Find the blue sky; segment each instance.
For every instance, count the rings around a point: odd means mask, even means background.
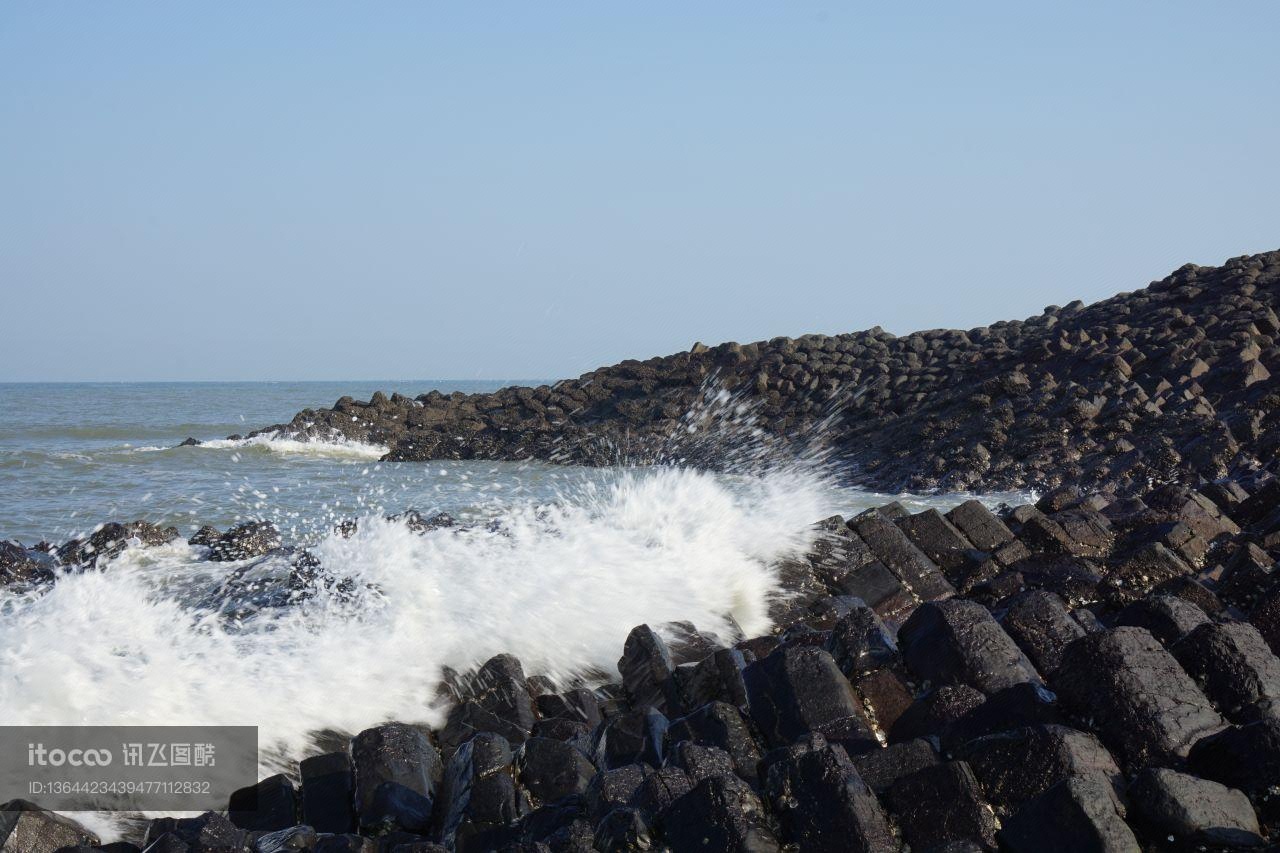
[[[1187,261],[1207,264],[1280,246],[1279,4],[1162,2],[913,4],[699,3],[2,3],[0,16],[0,380],[270,379],[372,377],[565,377],[617,359],[665,354],[693,344],[883,327],[893,331],[978,325],[1140,287]]]

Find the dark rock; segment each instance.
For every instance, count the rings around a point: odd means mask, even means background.
[[[279,774],[264,779],[255,785],[237,790],[231,796],[228,808],[228,817],[233,824],[245,830],[272,832],[293,827],[298,823],[298,798],[292,782],[285,776]]]
[[[919,738],[894,744],[856,756],[852,760],[861,777],[877,795],[885,795],[898,780],[925,768],[938,764],[939,760],[936,748],[930,740]]]
[[[714,776],[724,776],[738,773],[733,758],[722,748],[711,746],[704,746],[688,741],[680,741],[671,746],[668,752],[668,766],[677,768],[683,771],[693,784]],[[759,779],[751,779],[749,783],[758,784]]]
[[[746,707],[747,701],[743,670],[747,664],[747,657],[742,650],[735,648],[718,650],[692,667],[676,669],[675,675],[684,706],[695,708],[712,701],[724,701],[739,707]]]
[[[6,541],[0,541],[0,588],[7,587],[14,590],[24,590],[52,584],[55,579],[55,574],[51,567],[43,564],[18,544]]]
[[[357,824],[354,809],[354,796],[355,786],[354,771],[349,756],[344,752],[336,752],[305,758],[300,763],[302,821],[323,834],[344,835],[354,832]]]
[[[669,721],[662,713],[651,707],[640,710],[632,710],[614,717],[604,724],[598,746],[596,763],[612,769],[635,763],[645,763],[655,767],[663,763],[664,747]]]
[[[255,853],[298,853],[298,851],[313,851],[319,838],[312,827],[304,825],[297,825],[260,836],[253,842],[252,848]]]
[[[1248,722],[1263,714],[1280,712],[1280,663],[1255,628],[1247,623],[1209,623],[1205,622],[1171,647],[1172,654],[1226,717],[1235,722]]]
[[[652,849],[653,843],[648,826],[640,812],[631,808],[617,808],[608,813],[597,825],[594,838],[595,849],[607,853],[627,853]]]
[[[196,533],[189,538],[188,544],[195,546],[201,546],[212,547],[222,535],[218,529],[210,525],[204,525],[198,529]]]
[[[493,849],[502,841],[513,840],[514,826],[530,808],[516,788],[512,772],[513,754],[509,744],[499,734],[481,733],[470,739],[457,750],[450,760],[444,783],[446,806],[439,821],[441,839],[447,847],[460,851]]]
[[[906,664],[919,676],[937,684],[965,683],[989,694],[1021,682],[1039,682],[1040,678],[1028,659],[983,606],[970,601],[956,599],[950,601],[926,603],[920,606],[900,629],[898,638]]]
[[[501,734],[508,742],[515,744],[523,741],[529,734],[536,716],[523,669],[518,659],[505,654],[494,656],[460,686],[465,700],[451,710],[444,730],[441,734],[441,742],[447,751],[454,749],[475,733],[485,731]]]
[[[897,845],[886,818],[875,796],[861,778],[844,750],[828,745],[822,735],[813,735],[784,750],[786,756],[770,763],[766,784],[768,795],[781,826],[781,836],[784,841],[797,844],[805,851],[863,851],[867,853],[895,849]]]
[[[1140,853],[1139,844],[1124,820],[1124,807],[1110,780],[1100,774],[1084,774],[1063,780],[1028,802],[1013,816],[1005,821],[999,835],[1001,847],[1015,853],[1074,853],[1087,850],[1102,853]]]
[[[935,509],[929,509],[897,521],[898,525],[916,547],[950,576],[950,571],[963,560],[963,554],[974,549],[974,545],[945,517]]]
[[[640,811],[647,821],[651,823],[659,818],[674,802],[692,789],[694,783],[680,767],[668,766],[647,772],[630,801],[630,805]]]
[[[763,853],[780,849],[766,818],[758,798],[735,777],[718,777],[705,780],[674,802],[664,815],[662,821],[666,840],[674,850],[725,851],[729,853]]]
[[[962,685],[945,685],[934,690],[914,702],[888,729],[889,740],[894,743],[923,737],[939,737],[966,714],[981,706],[986,700],[986,696],[972,687]]]
[[[352,740],[352,753],[355,776],[355,798],[360,826],[376,834],[397,829],[413,833],[424,833],[429,829],[433,804],[443,776],[443,767],[439,753],[421,730],[404,724],[392,723],[363,731]]]
[[[827,647],[843,673],[849,677],[888,664],[897,657],[897,646],[879,616],[869,607],[859,601],[847,614],[840,618],[832,629]]]
[[[1116,625],[1139,627],[1147,630],[1166,646],[1170,646],[1198,626],[1208,622],[1208,617],[1200,608],[1183,599],[1168,595],[1150,595],[1126,606],[1117,616]]]
[[[1015,537],[1006,525],[979,501],[969,500],[955,507],[946,514],[947,519],[977,548],[988,553],[994,553],[1003,546],[1015,541]]]
[[[776,746],[785,746],[808,732],[822,732],[832,743],[838,743],[853,755],[879,746],[866,722],[857,696],[829,653],[813,646],[780,647],[767,657],[748,666],[744,673],[752,718],[769,744]]]
[[[377,853],[377,844],[371,839],[355,834],[343,833],[345,834],[318,834],[314,853]]]
[[[97,846],[99,839],[74,821],[64,816],[42,809],[33,803],[23,800],[11,800],[0,806],[0,848],[6,853],[52,853],[62,847],[75,846]]]
[[[556,718],[581,722],[593,729],[602,721],[599,702],[591,691],[582,688],[578,688],[560,693],[551,693],[538,696],[535,700],[538,713],[545,719]]]
[[[280,547],[282,543],[280,533],[274,524],[264,521],[250,521],[236,525],[221,535],[210,547],[209,559],[216,561],[237,561],[260,556]]]
[[[1280,720],[1273,716],[1267,716],[1255,722],[1231,727],[1197,741],[1189,752],[1188,765],[1195,774],[1244,791],[1254,797],[1262,796],[1272,787],[1280,784]]]
[[[598,821],[615,808],[628,806],[645,778],[646,768],[637,764],[631,764],[614,769],[598,771],[589,782],[583,797],[583,802],[586,813],[590,819]]]
[[[518,760],[518,777],[520,782],[529,792],[537,803],[550,803],[570,795],[583,793],[595,772],[595,767],[580,751],[567,743],[547,738],[530,738],[522,746]]]
[[[1095,773],[1108,779],[1117,789],[1123,785],[1123,777],[1112,756],[1093,735],[1058,725],[1037,725],[989,735],[968,742],[957,751],[957,756],[968,762],[989,801],[1000,808],[1013,809],[1069,777]]]
[[[925,768],[896,782],[891,791],[891,801],[905,838],[914,849],[926,849],[952,842],[973,839],[990,849],[995,847],[996,818],[989,804],[984,801],[977,781],[967,763],[956,761]]]
[[[1068,646],[1051,685],[1063,703],[1081,718],[1090,720],[1105,744],[1125,762],[1137,766],[1185,758],[1193,743],[1204,736],[1220,729],[1225,722],[1174,659],[1145,628],[1122,627],[1086,636]]]
[[[1154,835],[1165,836],[1193,845],[1240,847],[1257,847],[1263,844],[1256,815],[1248,797],[1241,792],[1212,781],[1198,778],[1166,768],[1147,768],[1137,778],[1128,793],[1133,810]]]
[[[849,525],[870,548],[880,562],[890,569],[909,590],[924,601],[949,597],[956,592],[936,565],[925,556],[891,520],[877,510],[868,510],[849,521]]]
[[[237,827],[225,816],[214,812],[208,812],[192,818],[163,818],[151,821],[144,842],[144,851],[151,842],[166,834],[172,835],[194,853],[234,853],[248,849],[250,836],[248,832]]]
[[[728,753],[733,761],[735,773],[751,784],[758,780],[757,766],[761,757],[760,751],[743,716],[736,707],[722,702],[711,702],[686,716],[672,722],[667,732],[668,742],[673,744],[682,741],[689,741],[698,745],[718,747]]]
[[[1084,636],[1085,631],[1071,615],[1061,598],[1051,592],[1041,590],[1026,592],[1016,596],[1010,601],[1001,622],[1003,628],[1030,660],[1038,672],[1051,675],[1061,662],[1062,652],[1069,643]]]
[[[975,738],[1020,727],[1055,724],[1061,721],[1055,695],[1042,685],[1024,682],[995,693],[978,706],[966,712],[942,731],[943,747],[953,749]]]
[[[634,707],[651,706],[667,714],[681,710],[677,691],[672,677],[674,666],[670,653],[663,639],[646,624],[633,629],[626,639],[623,654],[618,663],[624,686]]]

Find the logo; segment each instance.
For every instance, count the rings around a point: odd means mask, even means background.
[[[113,757],[110,750],[102,749],[47,749],[43,743],[28,743],[28,766],[106,767],[112,763]]]

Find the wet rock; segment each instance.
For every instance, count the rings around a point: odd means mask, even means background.
[[[377,844],[373,840],[356,834],[320,834],[317,838],[315,849],[315,853],[377,853]]]
[[[986,700],[986,696],[972,687],[962,684],[939,687],[917,700],[887,729],[890,742],[898,742],[924,737],[939,737],[966,714],[981,706]]]
[[[983,606],[974,602],[956,599],[951,601],[927,603],[920,606],[900,629],[898,637],[905,662],[920,677],[937,684],[965,683],[985,693],[993,693],[1017,683],[1041,681],[1038,674],[1028,659]]]
[[[689,776],[679,767],[669,766],[648,771],[628,804],[640,812],[647,822],[652,823],[659,821],[661,815],[677,800],[692,789],[693,783]]]
[[[722,748],[711,746],[704,746],[688,741],[678,741],[669,748],[667,757],[668,765],[682,770],[693,784],[714,776],[723,776],[737,773],[733,758]],[[759,780],[755,778],[747,781],[751,784],[758,784]]]
[[[977,549],[990,553],[994,553],[1004,546],[1016,541],[1012,531],[982,503],[976,500],[968,500],[946,513],[946,517]]]
[[[349,757],[344,751],[308,757],[300,762],[302,821],[324,834],[343,835],[354,832],[356,828],[356,817],[353,806],[355,786],[354,771]]]
[[[1069,643],[1084,636],[1085,631],[1071,615],[1061,598],[1052,592],[1037,590],[1019,594],[1010,601],[1001,622],[1003,628],[1030,660],[1039,673],[1052,674],[1060,664],[1063,651]]]
[[[1171,646],[1198,626],[1208,622],[1208,617],[1200,608],[1183,599],[1168,595],[1151,595],[1127,605],[1116,618],[1117,626],[1130,626],[1144,628],[1166,646]]]
[[[613,809],[627,806],[632,800],[645,778],[646,768],[638,764],[632,764],[613,769],[598,771],[589,782],[583,797],[584,810],[590,819],[598,821]]]
[[[319,838],[312,827],[304,825],[297,825],[260,836],[252,843],[252,850],[256,853],[298,853],[298,851],[313,851]]]
[[[726,851],[730,853],[763,853],[780,849],[766,818],[758,798],[735,777],[719,777],[705,780],[674,802],[664,815],[662,821],[666,839],[674,850]]]
[[[599,701],[592,691],[581,688],[577,688],[561,693],[549,693],[538,696],[535,701],[538,713],[543,719],[565,719],[583,723],[593,729],[602,721]]]
[[[579,750],[566,743],[548,738],[534,737],[526,741],[521,749],[518,761],[518,777],[521,784],[532,796],[536,803],[550,803],[571,795],[583,793],[595,772],[595,767]]]
[[[1051,685],[1063,703],[1077,715],[1090,721],[1105,744],[1125,762],[1134,766],[1184,759],[1195,741],[1223,727],[1224,721],[1173,657],[1144,628],[1122,627],[1086,636],[1068,646]]]
[[[664,748],[669,721],[662,713],[652,707],[639,710],[632,710],[614,717],[607,721],[602,728],[597,750],[597,763],[609,768],[616,768],[631,764],[644,763],[655,767],[662,765],[665,752]]]
[[[619,808],[611,811],[598,823],[594,837],[595,849],[604,853],[627,853],[652,849],[653,843],[648,826],[639,810],[630,808]]]
[[[880,562],[890,569],[907,588],[917,596],[926,601],[949,597],[956,592],[936,565],[926,557],[895,524],[878,510],[869,510],[849,521],[849,525],[870,548]]]
[[[360,826],[374,834],[397,830],[424,834],[430,827],[432,809],[443,775],[443,767],[439,753],[421,730],[404,724],[392,723],[363,731],[352,740],[352,755],[355,774],[355,798]]]
[[[96,567],[119,555],[136,539],[143,546],[162,545],[179,537],[177,529],[172,527],[162,528],[149,522],[139,520],[124,524],[112,522],[101,525],[84,541],[78,539],[72,540],[58,549],[58,559],[65,564]]]
[[[195,546],[199,546],[212,547],[222,535],[221,531],[210,525],[203,525],[188,540],[188,544]]]
[[[898,650],[893,638],[876,612],[857,599],[856,604],[836,622],[826,646],[843,673],[849,677],[890,663],[896,658]]]
[[[876,797],[863,781],[847,755],[841,748],[829,746],[821,735],[813,735],[784,750],[786,755],[770,763],[766,783],[769,798],[780,823],[782,841],[798,844],[805,851],[880,851],[896,849],[897,843]]]
[[[679,697],[673,679],[674,663],[664,640],[646,624],[633,629],[628,636],[618,666],[627,693],[635,707],[652,706],[665,713],[680,711]]]
[[[930,509],[898,520],[898,525],[916,547],[920,549],[927,557],[944,570],[952,580],[950,572],[961,563],[963,554],[974,549],[974,545],[945,517],[935,509]]]
[[[444,781],[445,805],[439,822],[441,839],[447,847],[460,851],[493,849],[506,841],[513,840],[514,826],[529,810],[529,805],[522,797],[515,784],[512,767],[514,758],[510,745],[499,734],[481,733],[467,741],[451,757]]]
[[[1235,722],[1247,722],[1267,713],[1280,713],[1280,663],[1255,628],[1247,623],[1206,623],[1195,629],[1171,647],[1172,654],[1226,717]]]
[[[960,760],[926,768],[897,781],[891,791],[891,801],[905,838],[914,849],[926,849],[957,841],[976,840],[989,850],[995,846],[996,818],[989,804],[984,801],[979,785],[968,765]]]
[[[164,818],[153,820],[149,826],[144,841],[144,850],[154,840],[168,834],[181,843],[192,853],[232,853],[248,849],[250,836],[248,832],[237,827],[226,817],[216,812],[207,812],[192,818]]]
[[[944,748],[952,750],[969,741],[989,734],[1027,726],[1047,725],[1061,722],[1061,715],[1054,694],[1042,685],[1024,682],[997,692],[952,722],[941,733]]]
[[[31,589],[52,584],[55,579],[55,574],[51,567],[34,558],[28,551],[16,543],[0,540],[0,588],[7,588],[17,591]]]
[[[1247,796],[1239,791],[1209,780],[1201,779],[1166,768],[1147,768],[1137,778],[1127,793],[1132,809],[1153,835],[1171,838],[1189,845],[1240,847],[1259,847],[1263,845],[1256,814]]]
[[[52,853],[62,847],[75,846],[96,846],[99,842],[97,837],[69,818],[43,809],[31,802],[15,799],[0,805],[0,848],[7,853]]]
[[[1107,853],[1138,853],[1142,849],[1124,819],[1124,808],[1110,781],[1099,773],[1071,777],[1058,783],[1027,803],[1014,815],[1005,821],[999,835],[1001,847],[1015,853],[1074,853],[1085,850]]]
[[[1037,796],[1067,778],[1095,773],[1107,778],[1117,790],[1124,784],[1121,771],[1108,751],[1093,735],[1060,725],[1037,725],[989,735],[967,743],[955,753],[969,764],[991,803],[1004,809],[1015,809],[1027,800]]]
[[[761,754],[747,723],[737,708],[724,702],[712,702],[679,719],[672,721],[667,733],[668,742],[673,744],[682,741],[688,741],[700,745],[718,747],[730,755],[734,765],[734,771],[742,778],[752,784],[758,779],[757,767]]]
[[[1197,775],[1243,791],[1255,798],[1264,794],[1272,787],[1280,784],[1280,720],[1273,716],[1267,716],[1255,722],[1230,727],[1201,739],[1194,744],[1188,757],[1188,767]]]
[[[235,526],[224,533],[210,546],[209,560],[218,561],[238,561],[266,554],[282,545],[280,533],[274,524],[264,521],[249,521]]]
[[[786,646],[778,649],[767,657],[748,666],[744,674],[752,718],[767,741],[774,746],[784,746],[810,731],[824,734],[830,742],[839,744],[853,755],[879,746],[865,720],[857,696],[829,653],[814,646]]]
[[[486,731],[501,734],[509,743],[521,743],[528,735],[536,718],[532,698],[527,689],[527,681],[521,664],[513,655],[502,654],[490,659],[476,673],[461,684],[461,693],[466,699],[451,710],[444,730],[441,734],[441,742],[446,750],[455,749],[476,732]]]
[[[245,830],[272,832],[293,827],[298,824],[298,796],[291,781],[286,776],[278,774],[262,780],[255,785],[237,790],[231,796],[228,808],[228,817],[233,824]]]
[[[876,795],[885,795],[898,780],[925,768],[934,766],[940,763],[936,748],[930,740],[923,737],[894,744],[856,756],[852,760],[860,776]]]
[[[747,698],[743,672],[747,664],[747,657],[742,650],[735,648],[718,650],[690,668],[677,668],[675,675],[683,704],[687,707],[696,708],[713,701],[724,701],[739,707],[747,707]]]

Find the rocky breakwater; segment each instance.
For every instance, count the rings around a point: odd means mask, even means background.
[[[160,853],[430,853],[434,851],[771,851],[1027,851],[1250,850],[1280,839],[1280,597],[1280,478],[1261,476],[1204,486],[1166,485],[1123,499],[1059,488],[1033,504],[992,511],[975,501],[912,515],[896,504],[818,523],[811,552],[781,567],[789,594],[777,603],[775,631],[724,645],[690,625],[636,626],[626,639],[610,682],[554,683],[505,654],[446,680],[447,720],[436,728],[394,721],[359,733],[340,750],[306,758],[290,773],[263,779],[232,796],[225,812],[151,821],[143,836],[109,850]],[[99,848],[90,832],[27,802],[0,806],[0,844],[13,853]],[[249,554],[276,546],[270,530],[207,531],[211,557]]]
[[[389,447],[388,460],[532,458],[590,464],[682,458],[713,465],[723,449],[699,445],[697,438],[677,440],[706,383],[712,380],[754,408],[755,424],[782,442],[804,435],[834,414],[823,434],[846,463],[843,470],[852,482],[887,491],[1046,489],[1067,483],[1116,494],[1136,494],[1156,482],[1200,483],[1269,466],[1280,448],[1280,389],[1272,375],[1280,371],[1280,251],[1232,259],[1220,267],[1185,266],[1160,282],[1092,305],[1049,306],[1040,316],[967,330],[931,330],[898,337],[877,328],[857,333],[712,346],[647,361],[627,361],[549,386],[509,388],[489,394],[376,395],[366,403],[343,397],[332,409],[302,411],[292,421],[259,430],[298,438],[339,436]]]

